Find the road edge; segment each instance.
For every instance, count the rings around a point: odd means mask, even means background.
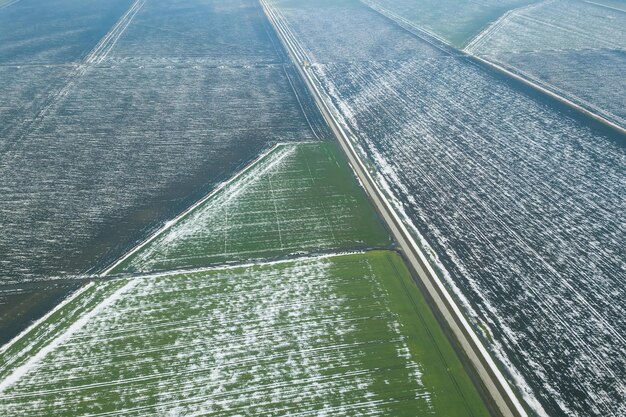
[[[528,417],[527,413],[505,378],[433,269],[425,256],[385,196],[379,189],[355,149],[347,135],[333,116],[317,86],[303,66],[305,61],[298,58],[296,47],[278,21],[271,7],[266,0],[259,0],[264,13],[273,27],[299,73],[313,97],[324,118],[338,140],[347,157],[351,167],[397,242],[406,259],[417,274],[435,305],[469,360],[503,417]]]

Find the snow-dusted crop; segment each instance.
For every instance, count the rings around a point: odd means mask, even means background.
[[[387,266],[388,258],[350,255],[190,273],[116,281],[116,291],[77,320],[21,368],[0,383],[0,413],[4,415],[42,416],[47,415],[181,415],[214,414],[224,416],[251,415],[350,415],[385,416],[408,410],[431,414],[431,393],[422,380],[423,367],[415,359],[415,350],[408,345],[406,323],[401,321],[381,281],[399,278],[379,271]],[[430,341],[416,339],[427,350],[435,350]],[[444,373],[450,371],[442,361],[439,366]],[[448,393],[456,401],[456,390]]]
[[[579,416],[616,416],[624,414],[626,363],[624,272],[626,268],[624,208],[626,153],[617,138],[590,127],[584,120],[562,111],[459,57],[427,53],[358,61],[311,62],[310,70],[333,107],[336,117],[375,166],[373,171],[381,187],[388,191],[415,230],[461,300],[477,326],[483,329],[494,353],[507,365],[519,388],[537,412]],[[297,12],[286,10],[282,16],[304,50],[311,43],[324,50],[327,44],[317,41],[324,22],[303,8]],[[358,51],[345,54],[352,57],[372,47],[368,37],[358,32],[360,26],[351,21],[359,15],[338,12],[336,25],[344,28],[342,49]],[[369,32],[389,31],[390,19],[371,20]],[[427,44],[416,38],[403,46],[419,52]],[[339,47],[330,43],[329,52]],[[309,56],[322,56],[323,51]]]

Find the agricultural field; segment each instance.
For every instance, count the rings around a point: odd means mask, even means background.
[[[541,0],[490,0],[484,1],[462,0],[361,0],[366,4],[376,9],[399,16],[426,31],[456,47],[462,47],[491,23],[496,21],[509,11],[535,3]]]
[[[425,45],[417,44],[412,36],[402,28],[392,25],[381,27],[377,24],[381,18],[377,12],[366,7],[358,0],[325,0],[310,2],[303,0],[276,0],[270,2],[276,5],[275,9],[284,19],[295,23],[290,28],[303,46],[309,62],[362,61],[392,59],[400,59],[417,55],[426,58],[436,56],[440,53]],[[360,33],[361,48],[351,48],[355,41],[353,32]],[[318,23],[313,25],[307,26],[308,19]],[[370,27],[376,27],[380,32],[370,31]]]
[[[2,323],[2,337],[0,341],[0,345],[9,342],[13,335],[17,335],[33,321],[33,317],[39,317],[43,316],[66,298],[68,294],[79,289],[83,283],[74,279],[62,279],[45,282],[22,283],[13,285],[3,285],[0,295],[0,323]]]
[[[4,365],[0,374],[0,413],[7,415],[47,416],[116,415],[281,415],[448,416],[488,416],[485,407],[399,256],[393,252],[377,251],[368,253],[311,258],[274,263],[97,282],[86,289],[33,332],[1,354]]]
[[[0,106],[0,342],[13,341],[0,349],[0,415],[114,415],[177,414],[250,415],[489,415],[483,402],[391,242],[389,236],[348,167],[323,120],[256,0],[152,0],[72,1],[0,0],[0,94],[7,98]],[[367,164],[526,403],[536,416],[621,416],[626,414],[626,332],[625,247],[626,143],[622,137],[512,81],[475,65],[473,60],[423,33],[420,38],[393,21],[396,15],[448,42],[508,67],[618,122],[623,114],[623,88],[624,12],[614,0],[582,1],[423,2],[418,6],[405,0],[270,0],[302,54],[303,62]],[[119,257],[158,230],[164,231],[125,259]],[[117,277],[97,276],[118,258]],[[616,83],[615,89],[594,87],[593,77]],[[12,339],[34,319],[44,317],[20,337]],[[74,296],[49,309],[74,290]]]
[[[626,7],[613,2],[569,0],[543,1],[534,6],[514,11],[474,38],[467,47],[467,51],[502,65],[511,70],[619,125],[626,126],[624,91],[626,87],[623,70],[626,64]]]
[[[94,0],[75,1],[71,0],[26,0],[12,1],[0,0],[0,65],[66,64],[80,62],[122,16],[132,4],[132,0],[112,0],[105,2]]]
[[[317,252],[331,250],[354,250],[389,246],[391,242],[388,233],[351,172],[338,146],[334,143],[280,145],[258,161],[249,169],[198,206],[144,247],[115,268],[112,272],[143,272],[197,267],[220,263],[273,258],[307,252]]]
[[[626,255],[622,243],[626,238],[623,215],[626,186],[626,148],[623,138],[507,79],[477,67],[464,57],[433,52],[406,58],[359,61],[313,62],[307,67],[332,106],[335,115],[370,162],[377,182],[392,198],[475,325],[483,334],[490,349],[506,368],[535,414],[558,416],[617,416],[625,414],[626,392],[622,383],[626,378],[626,308],[623,284]],[[299,12],[283,11],[282,19],[306,54],[309,43],[323,49],[328,35],[317,36],[326,24],[305,12],[315,4],[311,2]],[[389,30],[389,19],[371,20],[367,34],[361,32],[354,13],[336,13],[344,33],[341,46],[351,57],[371,48],[370,34]],[[429,46],[416,36],[410,49],[420,50]],[[323,52],[314,51],[309,57],[322,56]],[[339,46],[327,45],[331,53]]]
[[[506,64],[524,76],[574,102],[581,104],[586,108],[622,126],[626,126],[626,81],[623,74],[626,63],[626,49],[614,50],[548,51],[533,53],[510,54],[505,57]]]
[[[626,47],[626,12],[611,7],[607,7],[598,2],[575,0],[551,0],[538,3],[531,7],[522,8],[512,12],[492,27],[480,34],[468,45],[467,50],[480,55],[497,55],[505,53],[599,49],[622,49]]]
[[[3,192],[0,199],[3,214],[0,247],[7,256],[2,258],[4,283],[76,273],[123,243],[133,243],[139,231],[169,217],[231,175],[273,143],[297,140],[317,140],[303,115],[283,68],[180,68],[174,69],[121,67],[114,70],[98,68],[82,81],[80,87],[64,98],[56,111],[44,118],[23,137],[9,143],[0,162]],[[259,86],[252,91],[242,80]]]
[[[59,66],[22,66],[0,65],[0,95],[3,99],[0,104],[0,151],[5,149],[10,145],[9,133],[21,129],[27,129],[41,110],[49,101],[52,92],[63,87],[72,71],[68,68]]]
[[[206,64],[210,62],[216,65],[248,65],[273,64],[279,62],[280,51],[266,20],[256,2],[250,0],[224,1],[215,0],[178,2],[162,1],[139,1],[141,9],[107,56],[107,61],[120,62],[137,62],[142,64],[151,63],[151,65],[185,63],[189,65],[196,62]]]
[[[389,250],[373,250],[391,246],[391,239],[335,142],[303,142],[277,145],[179,217],[168,222],[169,228],[117,267],[128,275],[116,279],[105,276],[92,279],[17,338],[0,349],[0,414],[17,416],[144,415],[306,415],[429,416],[490,416],[481,396],[399,255]],[[215,265],[227,261],[240,261],[237,265]]]
[[[11,312],[11,295],[27,282],[42,282],[42,293],[50,281],[100,270],[150,233],[278,142],[324,140],[329,132],[287,59],[255,0],[173,2],[169,1],[99,2],[22,0],[0,9],[0,93],[9,98],[0,108],[0,318]],[[5,322],[0,322],[0,340],[6,341],[14,334]],[[56,7],[45,24],[36,25],[27,19],[41,19],[44,11]],[[72,22],[57,34],[59,19]],[[200,49],[197,38],[215,40]],[[29,283],[28,292],[36,299],[36,288]],[[32,45],[25,45],[23,38],[32,40]],[[220,21],[222,25],[206,23]]]

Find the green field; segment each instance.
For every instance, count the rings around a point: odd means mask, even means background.
[[[97,283],[65,308],[72,312],[84,296],[90,299],[101,289],[114,294],[71,327],[59,330],[53,348],[17,371],[22,376],[0,394],[0,415],[56,416],[95,415],[165,415],[266,416],[270,415],[487,416],[488,412],[397,253],[386,251],[375,251],[362,254],[307,258],[257,266],[235,267]],[[27,342],[14,347],[13,356],[20,351],[33,355]],[[63,310],[44,327],[61,319]]]
[[[5,345],[0,353],[0,383],[17,369],[56,339],[83,315],[101,303],[124,284],[120,281],[112,281],[102,283],[85,285],[79,292],[80,296],[65,304],[63,308],[56,311],[45,320],[35,327],[24,337],[18,339],[16,343]],[[3,399],[0,395],[0,405]]]
[[[337,145],[333,143],[311,143],[313,144],[280,145],[237,178],[137,253],[118,266],[113,272],[141,272],[206,266],[217,263],[273,258],[298,253],[329,250],[360,249],[389,246],[391,241],[388,233],[357,182]]]
[[[399,255],[391,250],[391,239],[335,143],[278,145],[178,220],[114,270],[135,275],[94,281],[0,353],[0,416],[105,416],[186,415],[227,416],[486,416],[490,414]]]

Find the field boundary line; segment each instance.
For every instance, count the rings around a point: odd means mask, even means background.
[[[445,52],[449,53],[457,49],[445,39],[428,29],[420,27],[395,13],[388,10],[371,0],[358,0],[364,5],[380,15],[392,21],[411,33],[404,25],[422,32],[427,35],[430,39],[420,38],[435,47]],[[446,47],[442,47],[443,44]]]
[[[8,7],[21,1],[22,0],[9,0],[5,3],[0,4],[0,10],[3,9],[8,8]]]
[[[305,110],[302,102],[290,76],[289,75],[286,67],[283,63],[282,67],[286,77],[294,94],[301,110],[313,135],[319,140],[321,140],[317,133],[313,127]]]
[[[102,62],[108,55],[119,39],[124,33],[132,21],[135,16],[141,9],[144,5],[146,0],[136,0],[126,12],[86,56],[83,60],[83,65],[96,65]]]
[[[67,66],[73,69],[64,78],[63,83],[49,92],[31,117],[20,121],[11,127],[10,135],[15,139],[2,146],[0,150],[5,151],[10,149],[43,124],[48,115],[68,97],[73,90],[92,67],[103,61],[130,24],[135,15],[144,5],[146,0],[135,0],[122,16],[117,20],[113,26],[87,53],[84,57],[77,57],[77,62],[68,63]],[[8,6],[0,6],[1,9]]]
[[[275,260],[265,261],[263,259],[246,261],[240,263],[211,265],[203,267],[184,269],[178,269],[152,272],[136,275],[120,276],[119,279],[152,279],[171,276],[193,274],[207,272],[238,269],[242,268],[263,267],[293,263],[298,262],[303,262],[358,255],[363,255],[372,252],[387,251],[394,252],[394,249],[376,248],[371,249],[350,251],[343,251],[315,254],[304,254],[299,256],[287,257]],[[114,280],[119,278],[111,278]]]
[[[197,208],[249,171],[264,159],[280,147],[289,146],[295,146],[315,143],[317,142],[278,142],[269,149],[262,153],[249,163],[240,171],[226,181],[222,182],[215,188],[172,219],[165,222],[164,225],[151,234],[148,238],[138,244],[123,255],[110,266],[97,276],[103,277],[109,275],[113,270],[133,255],[142,249],[187,216]]]
[[[605,110],[579,97],[573,93],[570,93],[554,85],[540,79],[526,72],[504,62],[493,59],[495,60],[488,60],[493,64],[501,66],[505,70],[518,75],[523,78],[558,95],[563,98],[571,101],[572,103],[580,105],[583,109],[587,109],[591,112],[620,126],[626,126],[626,120],[619,116],[611,113],[609,110]]]
[[[626,13],[626,9],[622,9],[617,7],[615,7],[600,3],[588,0],[581,0],[585,3],[591,4],[596,6],[606,8],[611,10],[618,11],[624,13]],[[20,0],[16,0],[18,1]]]
[[[480,64],[484,65],[497,72],[518,81],[537,92],[541,93],[572,109],[589,117],[595,121],[607,127],[616,131],[622,135],[626,136],[626,128],[594,112],[555,92],[521,75],[515,74],[514,72],[499,64],[476,55],[468,53],[468,57],[476,61]]]
[[[384,9],[377,7],[372,7],[370,3],[366,0],[360,0],[361,2],[395,23],[423,41],[454,57],[463,57],[473,61],[480,67],[487,67],[487,69],[514,80],[523,84],[536,92],[548,97],[569,108],[588,117],[606,127],[613,130],[622,135],[626,136],[626,126],[623,126],[592,110],[584,107],[584,103],[578,104],[574,101],[556,92],[551,90],[524,76],[517,74],[498,63],[482,57],[465,48],[463,49],[458,49],[446,41],[424,29]],[[547,0],[526,6],[513,10],[516,11],[553,2],[556,0]]]
[[[34,366],[45,357],[69,338],[75,333],[83,328],[87,322],[101,311],[119,299],[124,293],[138,285],[139,281],[129,280],[126,284],[117,289],[114,293],[107,297],[87,312],[83,314],[64,331],[44,346],[25,362],[16,368],[5,378],[0,383],[0,394],[16,382]],[[83,287],[88,287],[89,284]]]
[[[489,35],[503,25],[509,18],[522,12],[554,2],[556,0],[546,0],[533,3],[527,5],[509,10],[482,30],[478,33],[466,43],[462,50],[468,53],[473,53],[474,48],[478,47]]]
[[[498,409],[506,417],[527,417],[526,411],[490,355],[438,276],[387,198],[377,186],[346,133],[333,115],[311,75],[297,62],[296,67],[306,83],[321,111],[345,152],[356,175],[361,179],[365,189],[391,231],[410,264],[417,274],[437,308],[468,357]],[[298,59],[293,44],[298,41],[290,39],[277,22],[272,8],[266,0],[260,0],[266,15],[276,30],[292,59]]]
[[[25,329],[12,339],[0,348],[0,354],[4,353],[12,346],[28,334],[51,316],[68,304],[77,298],[94,285],[94,281],[92,281],[82,286],[67,297],[42,317],[37,320],[33,322]]]

